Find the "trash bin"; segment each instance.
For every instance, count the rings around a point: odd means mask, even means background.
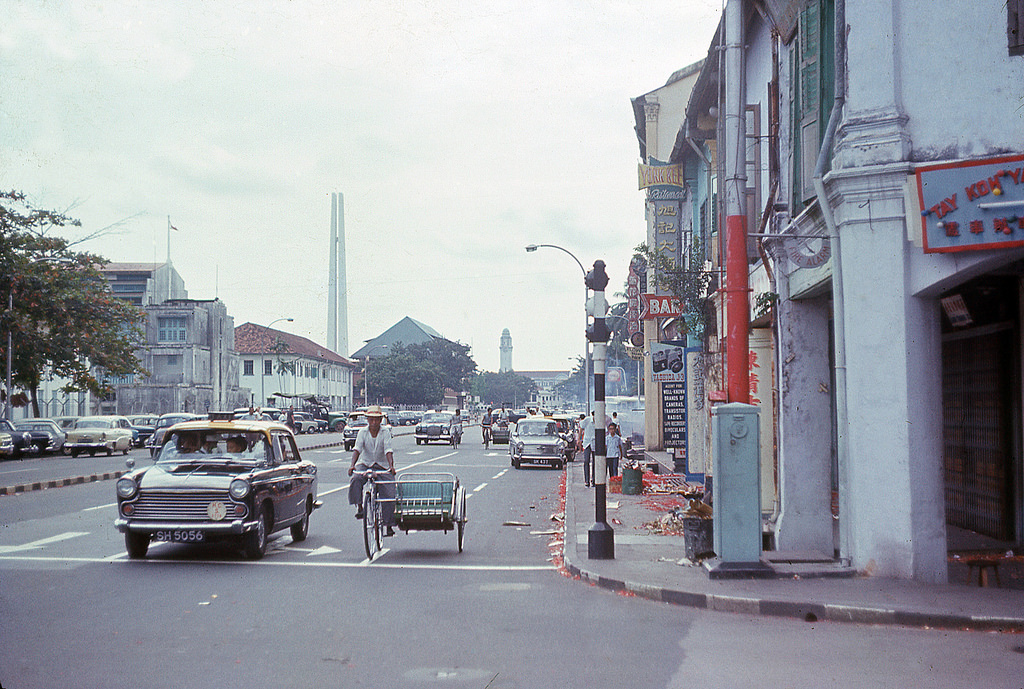
[[[684,517],[683,521],[685,552],[687,558],[693,562],[714,555],[713,524],[713,519],[697,517]]]
[[[622,467],[622,482],[621,489],[623,494],[630,495],[641,495],[643,482],[642,481],[643,474],[642,470],[626,467]]]

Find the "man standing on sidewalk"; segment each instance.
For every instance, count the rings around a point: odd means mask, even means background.
[[[614,478],[618,475],[619,460],[623,457],[623,450],[622,439],[618,432],[618,426],[614,423],[608,424],[608,435],[606,441],[606,451],[607,465],[610,476]]]
[[[591,412],[590,416],[585,418],[583,422],[583,436],[584,474],[586,486],[593,486],[596,478],[594,475],[594,445],[596,436],[593,412]]]

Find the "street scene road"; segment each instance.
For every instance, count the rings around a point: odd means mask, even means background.
[[[545,468],[511,469],[505,445],[483,449],[471,428],[457,451],[446,445],[416,446],[409,435],[395,438],[397,469],[456,473],[469,494],[465,551],[459,554],[454,532],[398,533],[370,563],[365,556],[360,528],[346,494],[349,453],[337,446],[305,451],[318,464],[321,507],[314,513],[306,541],[294,544],[286,531],[273,539],[265,559],[250,562],[231,546],[153,544],[145,560],[128,560],[121,534],[114,529],[113,480],[0,497],[0,685],[10,689],[36,687],[376,686],[567,687],[734,687],[762,681],[774,686],[945,687],[970,682],[974,686],[1019,687],[1024,665],[1020,636],[802,622],[695,610],[613,593],[571,578],[558,569],[564,472]]]

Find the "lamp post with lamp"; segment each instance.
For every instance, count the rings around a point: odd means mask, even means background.
[[[266,369],[265,364],[265,360],[260,359],[263,363],[261,373],[261,407],[266,405],[265,386]],[[293,323],[294,319],[290,317],[282,317],[272,321],[266,326],[264,326],[264,333],[266,336],[274,323],[285,321]]]
[[[591,385],[590,381],[591,369],[591,355],[589,341],[585,339],[585,364],[586,368],[584,376],[586,387],[585,397],[586,411],[589,416],[591,409]],[[535,252],[539,248],[543,247],[557,249],[569,255],[576,263],[579,267],[585,279],[587,272],[580,260],[570,251],[560,246],[551,244],[529,244],[524,249],[529,253]],[[585,285],[585,313],[589,292]]]

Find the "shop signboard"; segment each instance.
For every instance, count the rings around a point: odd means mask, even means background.
[[[922,166],[915,170],[920,205],[924,251],[928,253],[956,252],[1024,246],[1024,154],[984,159]]]

